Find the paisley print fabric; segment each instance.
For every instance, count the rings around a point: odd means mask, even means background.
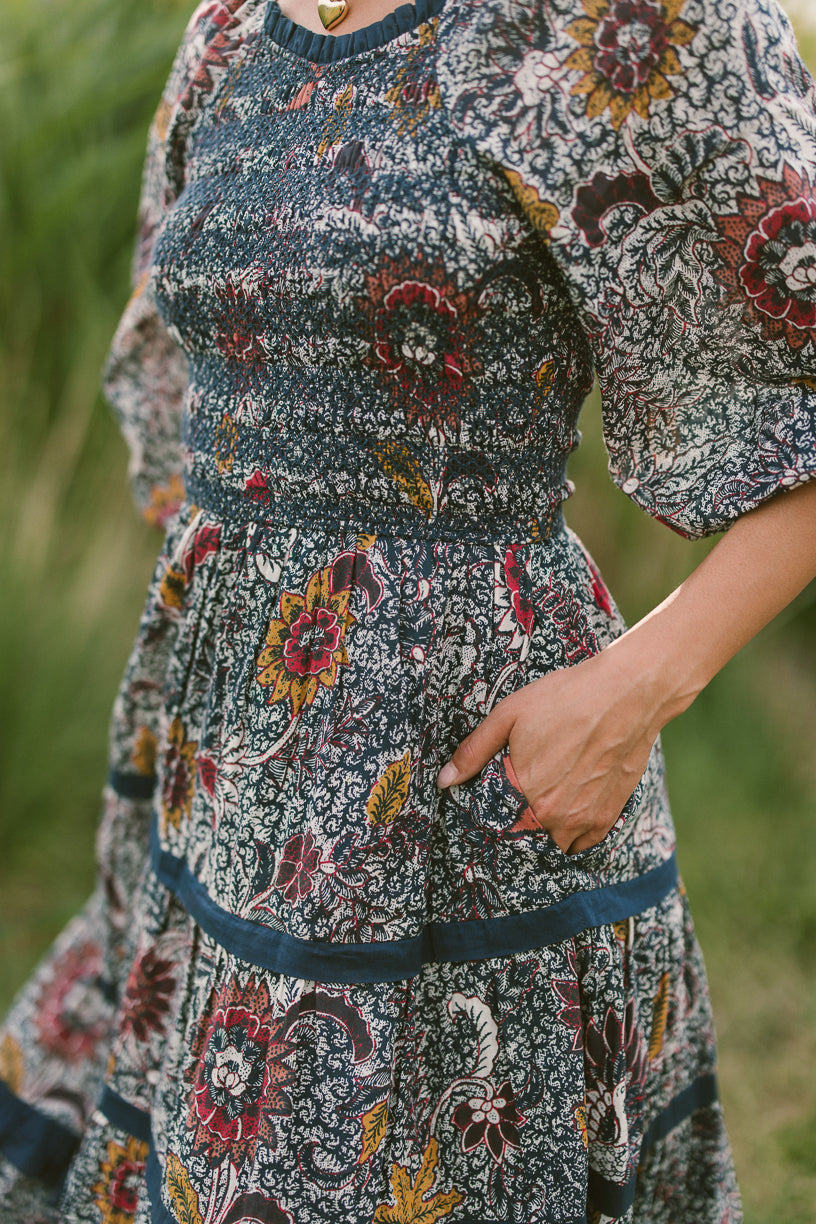
[[[456,744],[511,690],[599,652],[626,628],[596,566],[561,515],[580,405],[598,374],[612,477],[643,509],[689,537],[718,531],[765,498],[816,475],[816,160],[814,90],[780,10],[760,0],[421,0],[352,35],[314,35],[284,17],[274,0],[207,0],[193,14],[150,134],[131,297],[113,342],[104,384],[131,448],[131,480],[141,512],[166,533],[114,712],[98,848],[99,888],[16,999],[0,1039],[0,1203],[10,1219],[78,1224],[434,1224],[736,1224],[742,1218],[716,1087],[716,1054],[705,976],[678,872],[660,748],[601,844],[568,857],[547,836],[510,832],[525,801],[502,752],[473,780],[441,794],[434,778]]]

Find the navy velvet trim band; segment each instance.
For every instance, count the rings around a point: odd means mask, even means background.
[[[152,798],[156,783],[156,775],[144,775],[132,773],[125,773],[111,768],[108,777],[108,785],[122,798],[134,800],[148,800]]]
[[[594,1211],[615,1218],[625,1215],[634,1202],[636,1190],[637,1175],[633,1176],[629,1181],[621,1185],[609,1181],[590,1168],[588,1179],[587,1199]]]
[[[105,1086],[97,1107],[105,1116],[113,1126],[146,1143],[151,1143],[151,1136],[150,1115],[145,1111],[131,1104],[110,1088]]]
[[[676,859],[674,855],[644,874],[629,881],[578,892],[548,907],[521,914],[458,922],[435,922],[428,927],[431,954],[423,959],[437,961],[460,961],[507,955],[562,941],[586,929],[632,917],[658,903],[676,888],[678,881]]]
[[[154,1148],[151,1143],[146,1165],[145,1179],[151,1210],[151,1224],[178,1224],[177,1220],[172,1217],[164,1206],[161,1196],[161,1188],[163,1180],[163,1172]]]
[[[641,1147],[641,1162],[648,1151],[654,1144],[668,1136],[674,1128],[694,1114],[699,1109],[714,1105],[719,1099],[716,1076],[711,1072],[699,1077],[673,1098],[667,1106],[655,1117],[644,1135]],[[613,1217],[624,1215],[635,1201],[637,1175],[622,1185],[609,1181],[590,1169],[588,1183],[588,1201],[594,1210]]]
[[[297,977],[340,983],[396,981],[416,975],[421,967],[421,941],[420,937],[370,944],[348,944],[304,940],[286,933],[268,928],[228,913],[214,902],[203,885],[189,870],[183,861],[160,849],[154,823],[151,844],[153,868],[159,879],[174,892],[198,926],[231,953],[259,967]]]
[[[698,1109],[715,1104],[719,1099],[718,1083],[715,1073],[708,1073],[700,1077],[675,1097],[669,1104],[652,1122],[647,1130],[643,1141],[642,1154],[659,1141],[663,1139],[678,1125]]]
[[[673,856],[655,868],[630,881],[579,892],[551,906],[521,914],[482,920],[430,923],[421,935],[404,939],[361,944],[305,940],[228,913],[213,901],[203,884],[191,873],[185,862],[160,848],[155,821],[151,834],[152,867],[158,878],[175,893],[200,928],[236,957],[277,973],[335,983],[400,981],[418,974],[423,963],[479,960],[508,955],[562,941],[588,928],[628,918],[659,903],[677,887],[677,865]]]
[[[0,1149],[11,1164],[27,1176],[38,1179],[49,1186],[61,1185],[80,1140],[78,1136],[60,1123],[18,1097],[4,1083],[0,1082]]]

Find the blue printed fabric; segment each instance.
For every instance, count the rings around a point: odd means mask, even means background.
[[[316,35],[286,18],[273,0],[207,0],[193,14],[150,133],[131,298],[113,342],[104,383],[131,449],[131,481],[143,514],[166,532],[112,720],[95,893],[18,996],[0,1038],[0,1203],[6,1219],[73,1224],[738,1224],[742,1217],[716,1087],[716,1054],[705,975],[678,872],[659,741],[636,789],[601,844],[569,857],[546,835],[512,831],[526,800],[499,752],[474,780],[440,793],[434,777],[455,746],[502,697],[539,676],[592,657],[626,628],[593,561],[561,515],[580,407],[597,374],[613,480],[648,513],[690,538],[717,532],[775,493],[816,475],[816,100],[786,20],[771,0],[421,0],[358,32]]]

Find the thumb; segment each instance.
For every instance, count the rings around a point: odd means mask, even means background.
[[[502,709],[504,703],[500,703],[459,745],[450,760],[445,764],[437,777],[437,786],[443,788],[465,781],[479,773],[491,757],[507,743],[513,720],[510,710]]]

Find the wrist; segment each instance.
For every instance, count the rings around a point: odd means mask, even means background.
[[[707,659],[702,635],[684,633],[672,617],[671,597],[633,626],[607,647],[605,652],[616,657],[636,684],[651,715],[656,734],[667,723],[687,709],[715,674],[716,668],[712,670]]]

